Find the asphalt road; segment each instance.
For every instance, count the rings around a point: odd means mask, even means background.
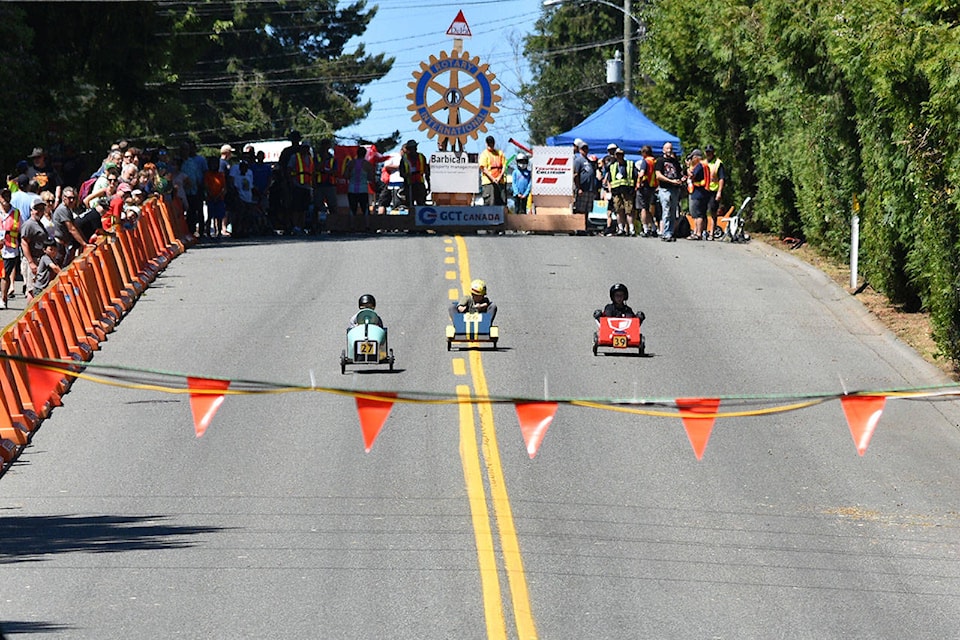
[[[777,415],[718,419],[702,461],[697,461],[679,420],[561,405],[536,459],[528,459],[511,405],[484,410],[445,405],[396,404],[370,454],[364,452],[355,404],[350,397],[313,392],[227,397],[204,438],[196,439],[187,397],[78,381],[0,484],[0,626],[9,637],[116,638],[946,638],[960,635],[960,415],[954,402],[890,399],[866,455],[859,458],[838,401]],[[530,397],[627,398],[818,393],[940,384],[940,374],[871,320],[858,304],[821,274],[767,246],[592,237],[383,235],[202,246],[190,250],[163,272],[96,355],[94,362],[229,378],[369,390],[400,390]],[[471,277],[483,277],[499,307],[500,350],[447,352],[443,335],[450,292]],[[592,356],[593,309],[603,305],[615,280],[630,286],[630,305],[646,313],[647,358]],[[376,295],[399,370],[339,374],[346,322],[364,292]]]

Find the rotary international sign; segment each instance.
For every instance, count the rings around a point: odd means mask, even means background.
[[[442,149],[453,143],[455,148],[462,149],[468,138],[477,139],[480,133],[487,131],[487,124],[492,123],[499,108],[497,104],[501,99],[497,92],[501,86],[495,82],[495,74],[490,73],[487,64],[482,64],[479,58],[455,49],[449,54],[442,51],[438,57],[431,55],[428,62],[421,62],[419,71],[413,71],[414,81],[407,83],[412,92],[406,95],[412,102],[407,108],[412,112],[411,120],[419,123],[419,130],[426,131],[429,138],[437,137]]]

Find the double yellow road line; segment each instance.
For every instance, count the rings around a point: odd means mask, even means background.
[[[491,404],[459,403],[460,451],[476,542],[487,633],[489,640],[504,640],[509,637],[505,612],[507,605],[502,593],[497,551],[497,540],[510,594],[509,601],[517,637],[522,640],[532,640],[537,638],[522,559],[499,454]],[[447,257],[447,264],[457,264],[462,292],[469,292],[471,277],[466,244],[462,237],[456,236],[453,240],[447,239],[447,253],[453,253],[454,248],[448,245],[455,242],[456,260]],[[485,397],[489,395],[480,351],[469,351],[469,365],[474,397]],[[460,357],[453,359],[454,375],[466,376],[466,362]],[[471,399],[471,387],[465,384],[456,387],[458,398]],[[460,298],[460,291],[450,288],[449,297],[453,300]],[[456,272],[447,271],[447,279],[456,280]],[[479,447],[476,416],[480,423]],[[491,524],[491,506],[495,528]]]

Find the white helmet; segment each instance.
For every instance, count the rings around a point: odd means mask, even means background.
[[[525,163],[528,161],[528,157],[523,153],[518,153],[516,157],[517,164],[518,163]]]

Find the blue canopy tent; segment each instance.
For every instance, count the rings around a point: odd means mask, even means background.
[[[608,144],[614,143],[624,150],[626,155],[633,159],[638,159],[640,148],[644,145],[650,145],[654,155],[661,155],[664,142],[673,142],[675,155],[682,157],[679,138],[665,131],[654,123],[625,97],[614,97],[607,102],[570,131],[547,138],[547,144],[551,146],[573,145],[575,139],[580,138],[589,145],[591,152],[599,156],[605,155]]]

